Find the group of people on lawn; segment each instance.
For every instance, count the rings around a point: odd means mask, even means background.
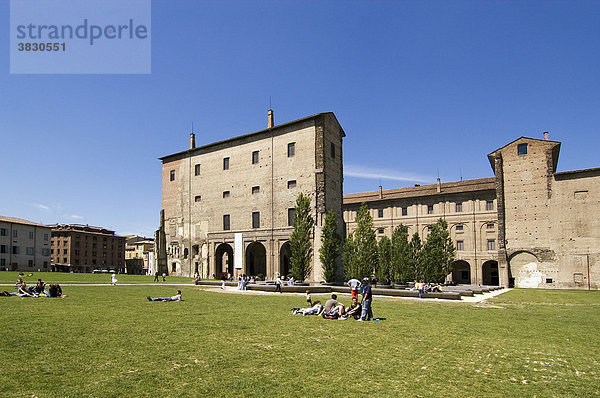
[[[6,291],[0,292],[0,296],[8,296],[31,297],[49,297],[47,298],[54,297],[63,298],[67,296],[62,293],[62,289],[59,284],[52,284],[47,287],[46,283],[39,279],[35,285],[28,285],[20,278],[18,278],[15,286],[16,292],[10,292]]]
[[[308,308],[296,308],[292,309],[293,313],[299,315],[317,315],[327,319],[344,319],[353,318],[360,321],[369,321],[373,320],[373,315],[371,307],[372,299],[371,283],[369,278],[364,278],[362,283],[356,279],[352,279],[347,283],[351,286],[352,300],[350,307],[346,307],[337,300],[337,294],[332,294],[331,298],[323,305],[318,301],[312,302],[309,289],[306,292],[306,301],[309,306]],[[358,301],[358,295],[360,286],[362,298],[361,302]],[[358,282],[357,285],[354,281]]]

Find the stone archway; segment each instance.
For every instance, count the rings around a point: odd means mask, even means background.
[[[542,284],[544,275],[539,270],[539,262],[536,256],[530,252],[520,251],[510,256],[509,261],[509,276],[510,280],[514,281],[514,287],[529,288],[537,288]]]
[[[489,260],[484,262],[482,266],[482,273],[483,285],[498,286],[499,284],[498,262],[494,260]]]
[[[471,277],[470,264],[466,261],[462,260],[458,260],[453,263],[452,272],[452,281],[458,284],[471,284]]]
[[[266,250],[263,244],[255,241],[249,244],[246,250],[246,275],[258,276],[262,275],[262,276],[266,277]]]
[[[220,279],[222,273],[226,273],[229,272],[233,276],[233,249],[228,243],[222,243],[218,245],[215,251],[215,278]]]
[[[280,253],[280,274],[286,276],[290,274],[291,268],[291,246],[289,240],[281,246]]]

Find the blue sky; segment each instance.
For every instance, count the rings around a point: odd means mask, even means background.
[[[600,2],[594,1],[289,1],[152,1],[152,74],[144,75],[9,75],[9,1],[1,0],[0,18],[6,25],[0,37],[2,68],[0,79],[1,214],[46,223],[82,223],[115,229],[118,234],[152,234],[157,225],[161,202],[161,164],[157,157],[187,149],[191,122],[199,145],[265,128],[270,95],[277,124],[324,111],[334,111],[347,134],[344,144],[345,193],[377,189],[380,181],[385,189],[435,181],[438,175],[445,181],[493,176],[486,154],[523,135],[541,138],[544,131],[563,143],[558,167],[559,171],[599,167],[600,123]]]

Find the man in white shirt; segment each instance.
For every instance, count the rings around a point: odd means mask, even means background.
[[[282,293],[282,283],[283,283],[280,275],[278,275],[275,282],[276,286],[275,292],[279,292]]]
[[[358,279],[352,278],[347,283],[351,288],[352,298],[357,298],[358,300],[358,295],[361,284],[361,283]]]

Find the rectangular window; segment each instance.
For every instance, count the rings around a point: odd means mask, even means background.
[[[7,236],[7,229],[5,228],[0,228],[0,236]]]
[[[293,221],[295,213],[295,208],[288,208],[288,226],[293,226]]]
[[[331,143],[330,150],[330,154],[332,159],[335,159],[335,147],[334,143]]]
[[[546,282],[547,284],[551,284],[553,283],[553,279],[551,278],[546,278]]]
[[[49,262],[45,261],[43,263],[43,268],[47,268],[48,267],[48,263]]]
[[[230,159],[229,157],[225,157],[224,159],[223,157],[223,170],[228,170],[229,168],[229,159]]]
[[[49,236],[48,234],[44,234],[43,239],[44,241],[48,241],[49,240]]]
[[[66,256],[68,249],[63,249],[63,254],[65,254]]]
[[[19,254],[20,252],[20,247],[18,246],[13,246],[12,249],[12,254]]]
[[[464,241],[460,240],[457,240],[456,243],[456,250],[459,251],[463,251],[464,249]]]
[[[463,230],[463,225],[456,225],[456,231],[458,232],[462,232]]]
[[[27,247],[26,250],[26,254],[29,255],[34,255],[35,253],[35,249],[32,247]]]
[[[259,160],[259,151],[253,151],[252,154],[252,164],[258,164]]]
[[[195,167],[195,171],[194,169],[195,176],[199,176],[200,174],[200,164],[196,164]]]
[[[223,230],[230,230],[230,215],[224,215],[223,218]]]
[[[252,228],[260,228],[260,212],[253,212],[252,215]]]
[[[46,248],[43,248],[42,251],[42,255],[45,256],[49,256],[50,254],[50,249]]]
[[[18,233],[17,229],[14,229],[13,232],[13,238],[17,238],[18,237]]]
[[[0,253],[7,253],[7,246],[5,245],[0,245]]]
[[[296,186],[296,180],[289,180],[287,183],[287,185],[288,189],[295,188]]]
[[[378,218],[382,218],[384,216],[383,213],[383,209],[378,209]]]
[[[223,194],[223,198],[229,198],[230,196],[230,191],[224,191]]]
[[[6,266],[6,259],[2,258],[1,260],[0,258],[0,266]]]
[[[401,212],[402,216],[407,216],[407,207],[402,207]]]
[[[378,234],[384,234],[384,228],[378,228]]]
[[[494,204],[492,200],[488,200],[487,202],[486,200],[486,209],[487,211],[494,210]]]
[[[260,187],[258,186],[253,186],[252,189],[252,194],[256,194],[260,192]]]
[[[29,267],[33,267],[34,265],[33,260],[28,260],[28,265]]]
[[[456,203],[456,207],[455,211],[458,212],[462,212],[463,210],[462,202],[458,202],[460,203]]]
[[[75,250],[74,253],[75,255],[79,255],[79,253],[80,255],[79,250]]]
[[[195,201],[196,202],[200,202],[201,200],[201,195],[197,195],[197,197],[196,195],[194,199]]]
[[[292,143],[288,143],[287,152],[287,156],[290,157],[294,157],[295,155],[295,144],[293,141]]]
[[[170,172],[170,181],[174,181],[175,179],[175,172],[176,171],[172,170]]]
[[[526,143],[521,143],[523,144],[518,144],[517,151],[518,149],[518,155],[526,155],[528,152],[528,144]]]
[[[488,251],[492,251],[495,250],[495,240],[487,240],[487,249]]]
[[[487,229],[489,230],[493,230],[494,228],[494,224],[492,223],[488,223],[486,226]]]
[[[427,214],[433,214],[434,206],[432,205],[428,205],[427,210]]]
[[[29,239],[34,239],[34,233],[35,232],[31,231],[29,233]]]

